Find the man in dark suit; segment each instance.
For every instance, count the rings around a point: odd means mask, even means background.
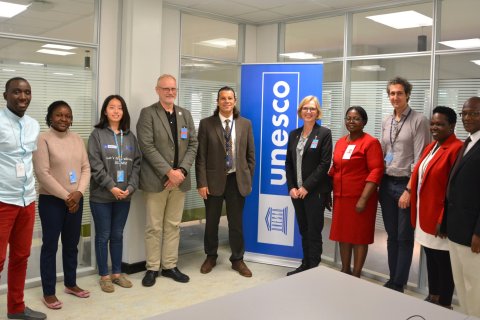
[[[199,144],[196,160],[196,168],[197,188],[200,195],[204,200],[206,209],[206,223],[204,239],[204,246],[207,257],[200,270],[204,274],[210,272],[216,264],[218,244],[218,228],[223,203],[225,199],[229,231],[229,241],[232,253],[230,259],[233,269],[239,272],[242,276],[251,277],[252,273],[243,261],[244,247],[242,224],[242,213],[246,196],[251,192],[255,163],[254,144],[252,127],[250,121],[240,116],[236,106],[236,98],[234,90],[229,87],[224,87],[219,90],[217,97],[217,108],[212,116],[202,119],[199,126],[198,140]]]
[[[465,130],[471,134],[466,140],[451,171],[447,191],[444,216],[442,224],[442,232],[447,234],[449,241],[450,256],[455,286],[459,303],[465,313],[473,316],[480,317],[480,201],[480,141],[480,97],[471,97],[464,104],[460,114]]]
[[[157,82],[156,91],[159,97],[159,101],[141,110],[140,116],[137,124],[137,133],[139,145],[143,154],[140,177],[140,189],[144,191],[144,195],[146,207],[146,229],[145,234],[146,256],[146,267],[147,271],[142,281],[143,285],[149,287],[154,285],[160,269],[163,276],[169,277],[178,282],[189,282],[189,277],[181,272],[177,267],[180,232],[179,226],[183,215],[185,192],[191,189],[191,184],[188,172],[195,158],[197,146],[195,127],[191,114],[188,110],[174,104],[177,92],[176,79],[171,75],[166,74],[159,77]]]

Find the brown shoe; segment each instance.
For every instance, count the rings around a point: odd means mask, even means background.
[[[232,269],[239,272],[239,274],[245,277],[252,277],[252,273],[243,260],[232,261]]]
[[[206,274],[212,271],[213,267],[217,266],[216,265],[216,261],[217,257],[215,256],[207,256],[200,269],[200,271],[202,274]]]

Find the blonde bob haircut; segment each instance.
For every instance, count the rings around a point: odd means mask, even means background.
[[[321,107],[319,101],[317,97],[312,95],[311,95],[304,97],[301,101],[298,107],[297,112],[298,117],[302,118],[302,109],[304,106],[312,101],[313,101],[315,106],[317,110],[317,116],[316,118],[317,120],[322,118],[322,114]]]

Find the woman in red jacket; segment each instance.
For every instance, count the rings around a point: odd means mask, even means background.
[[[447,107],[439,106],[434,109],[430,124],[430,128],[434,141],[426,147],[422,156],[414,168],[407,190],[411,195],[409,204],[408,199],[400,198],[399,205],[405,207],[411,206],[411,222],[415,230],[415,239],[423,246],[426,256],[429,290],[429,295],[425,300],[451,309],[451,304],[454,287],[447,240],[439,236],[439,229],[443,216],[445,195],[450,171],[462,146],[462,142],[455,137],[454,130],[457,118],[454,110]]]
[[[349,134],[339,139],[336,144],[333,155],[333,164],[329,172],[333,179],[333,215],[330,233],[330,239],[339,242],[342,265],[342,272],[360,277],[361,273],[368,251],[368,245],[374,242],[375,221],[378,201],[377,192],[384,170],[383,156],[380,141],[363,131],[368,119],[366,111],[360,106],[351,106],[345,114],[345,125]],[[352,253],[353,258],[353,273],[351,267]]]

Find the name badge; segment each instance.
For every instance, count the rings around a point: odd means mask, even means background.
[[[73,170],[69,172],[69,178],[70,184],[75,184],[77,181],[77,176],[75,171]]]
[[[26,172],[24,163],[16,163],[16,177],[19,178],[24,177],[26,176]]]
[[[117,182],[121,183],[124,182],[125,182],[125,171],[123,170],[118,170],[117,173]]]
[[[186,127],[182,127],[181,130],[181,139],[184,140],[188,138],[188,131]]]
[[[318,144],[318,139],[314,139],[311,144],[310,148],[314,149],[317,148]]]
[[[107,148],[110,149],[117,149],[117,146],[115,145],[107,145]]]
[[[356,146],[357,145],[349,145],[345,151],[343,155],[342,159],[348,159],[346,160],[350,159],[353,152]]]
[[[388,152],[385,157],[384,159],[386,163],[386,165],[390,165],[392,163],[393,159],[393,152]]]

